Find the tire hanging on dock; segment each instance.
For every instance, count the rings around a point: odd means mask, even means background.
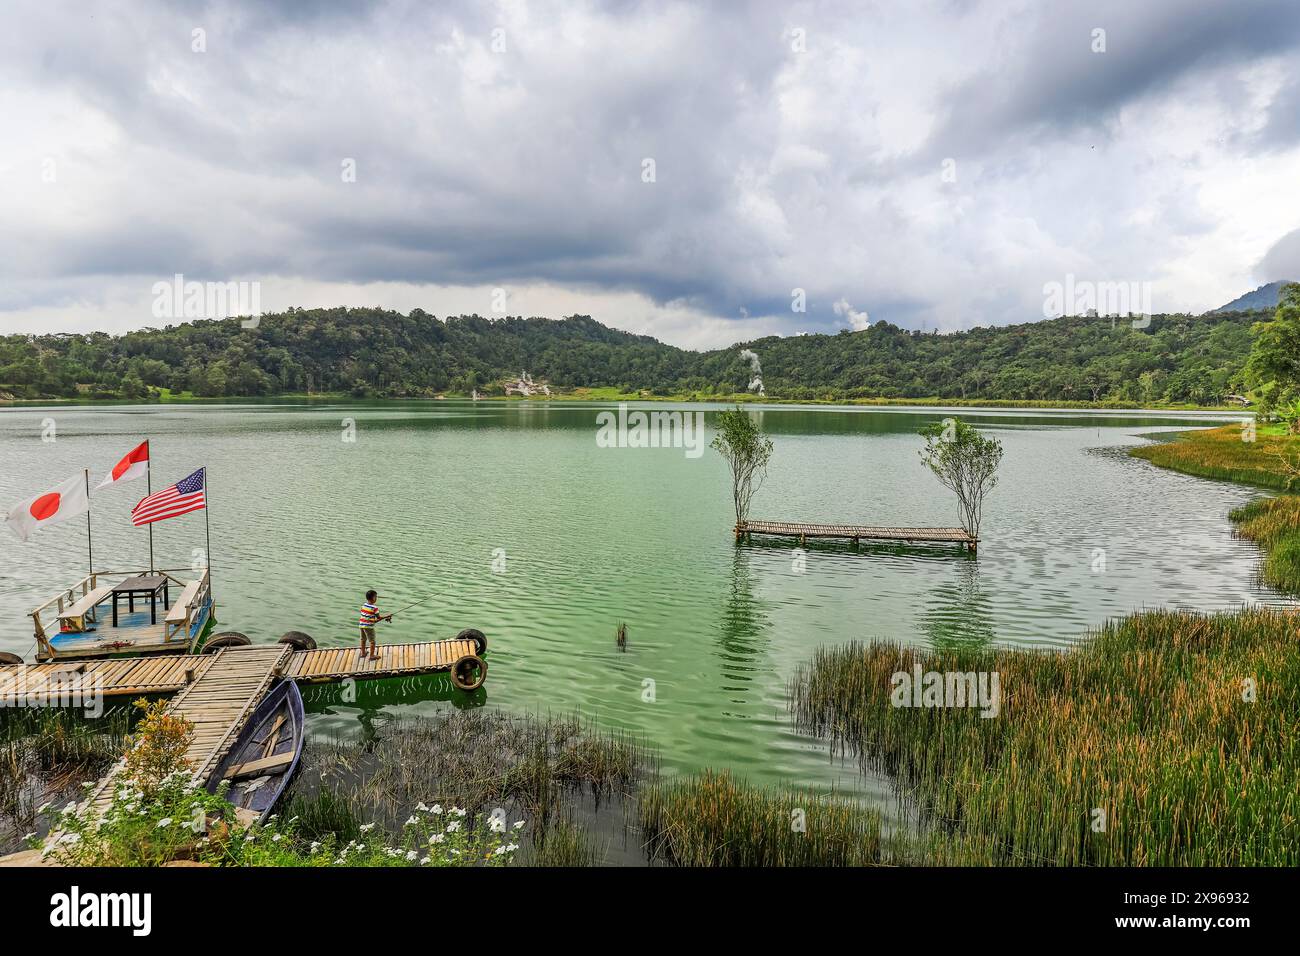
[[[20,656],[6,652],[0,652],[0,665],[19,665],[23,664],[23,660]]]
[[[462,630],[457,634],[455,639],[459,641],[466,641],[471,640],[475,642],[476,648],[475,654],[481,657],[487,648],[487,640],[482,631],[474,628],[467,628]]]
[[[297,650],[315,650],[317,645],[313,638],[304,632],[298,631],[290,631],[283,634],[279,639],[279,643],[289,644]]]
[[[467,655],[457,660],[451,667],[450,676],[454,686],[463,691],[470,691],[477,690],[484,683],[487,672],[487,663],[475,655]]]
[[[251,646],[252,642],[247,636],[239,632],[227,631],[212,636],[205,643],[202,649],[203,654],[230,647]]]

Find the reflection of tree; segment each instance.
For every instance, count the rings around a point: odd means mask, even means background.
[[[752,570],[750,566],[751,555],[747,548],[737,547],[734,551],[730,591],[723,608],[719,626],[719,645],[724,680],[722,690],[734,692],[748,690],[753,679],[752,674],[758,670],[757,662],[762,649],[761,635],[770,625],[770,620],[761,603],[754,595]],[[733,702],[743,702],[743,698],[733,698]]]
[[[995,637],[992,602],[982,591],[979,575],[979,561],[972,556],[956,562],[953,576],[949,582],[933,588],[927,594],[928,602],[920,614],[920,624],[936,650],[964,647],[968,648],[988,646]]]

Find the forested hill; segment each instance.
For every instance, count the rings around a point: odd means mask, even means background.
[[[1127,319],[1072,317],[942,335],[903,330],[883,322],[859,332],[764,338],[722,350],[693,352],[609,328],[584,315],[560,320],[463,316],[438,319],[417,309],[408,315],[383,310],[338,308],[265,315],[255,330],[236,320],[204,320],[121,335],[12,335],[0,338],[0,391],[19,398],[68,397],[147,397],[154,389],[205,396],[248,396],[311,392],[350,393],[359,396],[423,396],[479,390],[500,395],[500,382],[524,371],[561,389],[584,386],[708,396],[746,391],[752,367],[740,354],[746,347],[758,355],[768,396],[784,398],[965,398],[1217,404],[1241,387],[1241,373],[1250,348],[1252,322],[1272,317],[1263,312],[1154,316],[1146,329],[1132,329]]]

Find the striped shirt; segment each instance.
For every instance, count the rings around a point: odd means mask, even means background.
[[[367,602],[362,605],[359,623],[361,627],[373,628],[379,622],[380,618],[379,610],[376,604]]]

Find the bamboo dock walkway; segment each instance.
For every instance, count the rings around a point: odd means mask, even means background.
[[[851,540],[856,544],[860,539],[889,541],[958,543],[974,551],[979,543],[977,539],[961,528],[923,527],[876,527],[754,520],[738,523],[734,530],[737,538],[756,534],[798,538],[802,544],[808,538],[830,538]]]
[[[0,666],[0,707],[16,707],[24,703],[45,704],[76,695],[80,698],[130,696],[174,693],[203,675],[217,657],[213,654],[171,655]]]
[[[286,676],[300,683],[320,683],[351,679],[375,679],[448,670],[459,658],[478,653],[472,640],[445,640],[432,642],[378,645],[379,660],[373,661],[361,657],[359,649],[355,646],[344,648],[327,648],[295,652],[286,670]]]
[[[51,662],[28,665],[0,665],[0,708],[27,706],[77,706],[96,699],[177,693],[204,677],[219,657],[261,650],[290,648],[287,644],[229,648],[212,653]],[[448,670],[459,658],[478,653],[472,640],[444,640],[378,646],[379,661],[362,658],[357,647],[291,650],[282,675],[303,684],[413,676]]]
[[[185,718],[194,724],[194,732],[185,756],[194,771],[194,780],[201,785],[235,740],[247,719],[275,680],[283,676],[285,667],[294,650],[287,643],[246,647],[224,648],[212,655],[212,662],[200,677],[180,692],[167,708],[169,714]],[[126,764],[120,760],[99,783],[89,798],[97,811],[105,810],[112,802],[115,780]]]

